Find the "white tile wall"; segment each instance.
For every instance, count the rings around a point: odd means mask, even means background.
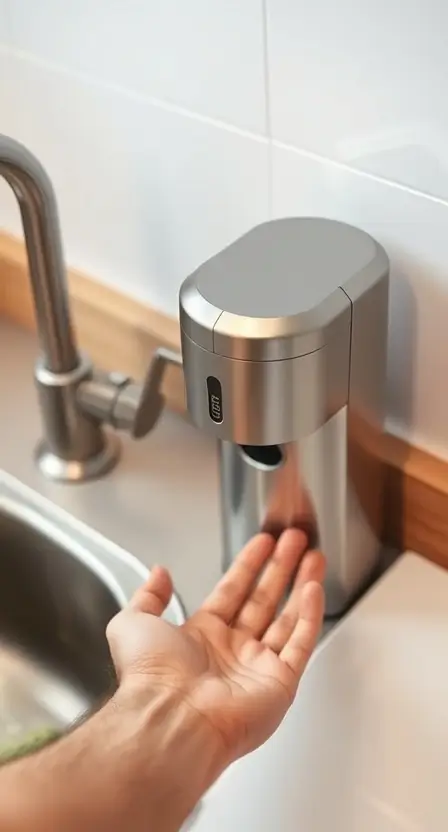
[[[0,0],[0,44],[8,42],[10,35],[10,18],[9,13],[8,0]],[[4,79],[0,75],[0,87],[4,83]]]
[[[274,138],[321,154],[432,194],[448,197],[448,97],[446,93],[446,80],[448,73],[448,51],[446,47],[446,33],[448,29],[448,5],[438,0],[346,0],[268,0],[272,128]]]
[[[9,75],[10,68],[6,49],[1,44],[7,40],[9,29],[7,15],[6,0],[0,0],[0,134],[14,134],[14,125],[12,121],[13,114],[17,106],[12,97],[12,90]],[[4,227],[14,231],[19,231],[19,215],[17,207],[8,187],[0,180],[0,229]]]
[[[22,140],[41,157],[54,181],[60,202],[64,239],[69,261],[103,280],[174,314],[179,283],[195,266],[250,227],[272,215],[312,213],[343,219],[367,229],[381,240],[391,256],[393,267],[389,373],[389,423],[414,441],[448,458],[448,325],[448,98],[446,94],[448,6],[436,0],[413,0],[404,7],[400,0],[262,0],[91,0],[63,3],[56,0],[0,0],[0,41],[10,44],[0,52],[0,129]],[[0,187],[0,225],[19,230],[18,212],[8,189]]]
[[[320,215],[349,222],[369,232],[384,245],[392,261],[391,310],[389,334],[389,413],[391,421],[400,432],[442,454],[448,451],[448,387],[444,380],[448,378],[448,205],[441,201],[424,197],[317,157],[276,145],[273,149],[274,185],[273,196],[274,216],[301,215]]]
[[[0,126],[28,146],[47,167],[58,194],[67,253],[70,261],[90,273],[173,314],[177,314],[177,290],[181,280],[199,264],[253,225],[265,220],[268,214],[267,183],[268,146],[266,140],[253,140],[239,134],[149,103],[145,100],[97,86],[10,55],[6,58],[10,107],[6,106],[7,118],[0,116]]]
[[[85,73],[94,78],[148,94],[254,131],[265,132],[265,112],[262,2],[258,0],[122,0],[77,0],[71,3],[55,0],[10,0],[12,44],[20,49],[67,68]]]

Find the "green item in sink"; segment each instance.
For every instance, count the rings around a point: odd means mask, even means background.
[[[49,727],[45,727],[30,732],[24,736],[16,743],[12,742],[6,745],[0,747],[0,766],[6,763],[20,758],[38,750],[53,742],[61,736],[62,732],[57,729]]]

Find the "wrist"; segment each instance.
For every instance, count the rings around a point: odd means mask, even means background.
[[[131,749],[127,755],[127,775],[135,790],[134,801],[138,801],[137,791],[141,790],[141,794],[146,802],[145,817],[147,822],[149,808],[151,816],[158,818],[157,829],[177,830],[203,795],[217,779],[229,763],[228,751],[221,737],[207,721],[177,690],[164,687],[149,687],[146,680],[137,678],[123,683],[109,704],[115,711],[127,735],[126,748]]]

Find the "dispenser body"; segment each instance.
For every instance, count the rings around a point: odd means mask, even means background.
[[[182,347],[188,407],[194,423],[219,439],[224,569],[252,535],[263,529],[277,535],[292,525],[307,530],[310,546],[322,548],[327,558],[326,609],[329,615],[339,615],[367,582],[379,558],[383,523],[384,473],[381,451],[385,403],[389,264],[384,250],[368,234],[341,223],[319,219],[287,219],[261,225],[203,266],[182,284],[180,299]]]

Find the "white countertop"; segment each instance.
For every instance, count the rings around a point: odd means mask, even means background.
[[[414,554],[405,554],[323,641],[305,675],[296,700],[286,720],[268,744],[229,769],[208,794],[192,827],[195,832],[448,832],[448,574]]]

